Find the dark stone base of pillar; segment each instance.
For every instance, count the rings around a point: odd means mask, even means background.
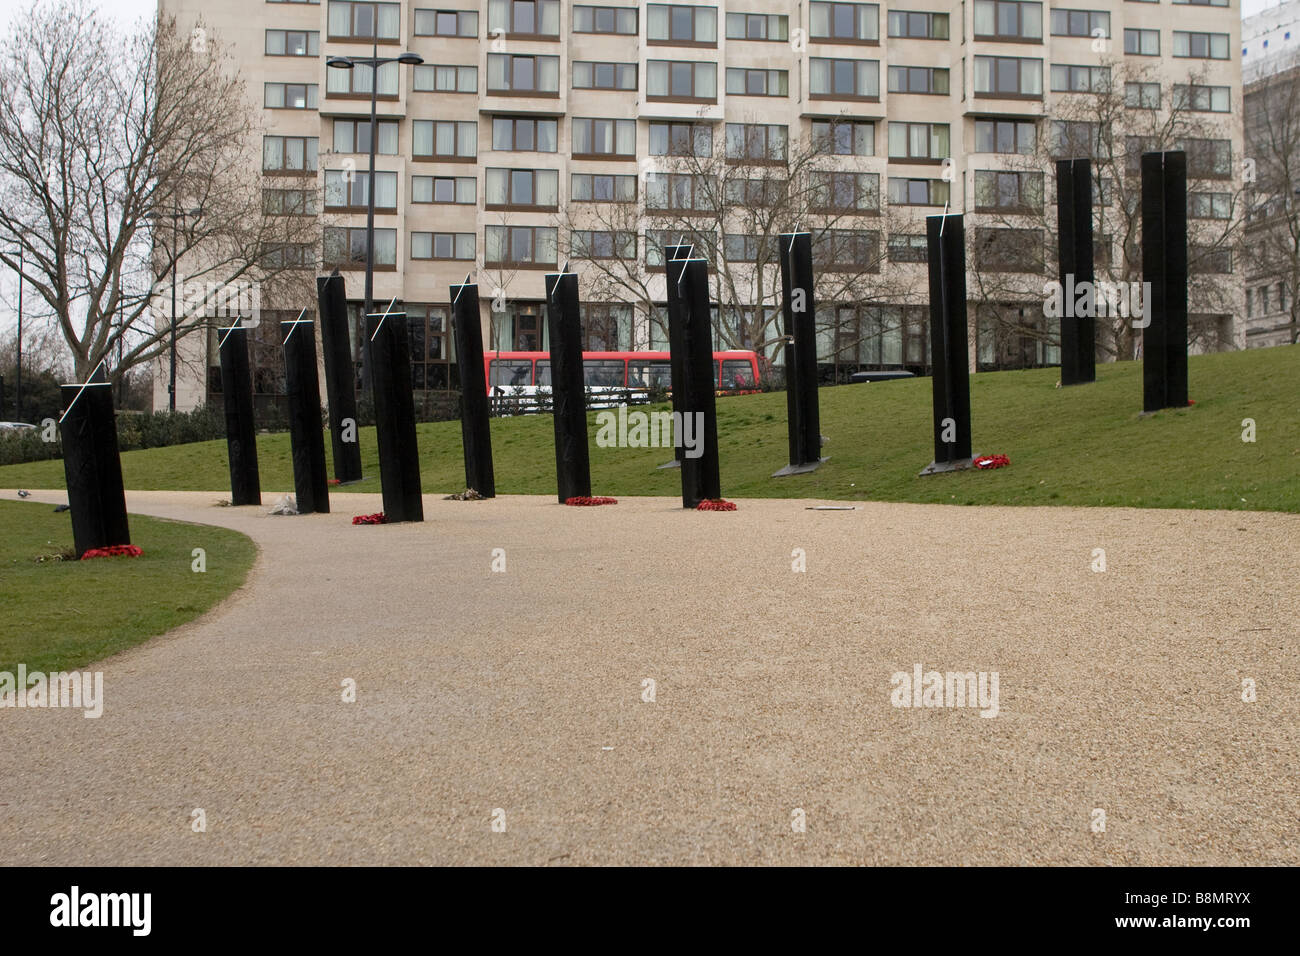
[[[932,462],[918,474],[921,476],[926,476],[936,474],[946,473],[969,469],[973,467],[974,458],[967,458],[946,462]]]

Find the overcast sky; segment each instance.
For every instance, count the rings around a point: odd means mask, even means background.
[[[97,6],[102,10],[125,23],[133,22],[141,17],[153,14],[157,8],[157,0],[98,0]],[[0,33],[8,33],[10,23],[15,13],[28,9],[32,4],[31,0],[0,0]]]

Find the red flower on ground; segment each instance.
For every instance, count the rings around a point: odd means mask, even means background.
[[[704,499],[696,506],[696,510],[703,511],[734,511],[738,508],[735,503],[722,499]]]
[[[88,549],[81,557],[81,561],[94,558],[118,556],[137,557],[142,555],[142,549],[134,545],[114,545],[102,548]]]
[[[352,525],[374,525],[386,523],[386,516],[383,512],[366,515],[354,516],[352,520]]]
[[[979,455],[974,457],[973,462],[974,466],[978,469],[985,470],[998,468],[1009,466],[1010,462],[1008,456],[1004,454],[996,454],[992,455]]]
[[[574,496],[565,500],[565,505],[570,506],[594,506],[614,504],[618,503],[617,499],[612,497],[588,496]]]

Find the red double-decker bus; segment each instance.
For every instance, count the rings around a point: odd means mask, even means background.
[[[663,351],[583,351],[584,384],[594,390],[672,388],[670,353]],[[537,387],[551,388],[551,364],[549,352],[535,351],[492,351],[485,354],[485,369],[489,395],[508,389],[517,394],[533,394]],[[760,381],[759,360],[756,352],[745,350],[725,350],[713,352],[715,385],[722,392],[739,392],[757,390]]]

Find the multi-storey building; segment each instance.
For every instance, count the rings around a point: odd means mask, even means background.
[[[1245,347],[1262,347],[1294,343],[1300,339],[1300,307],[1296,304],[1300,285],[1300,226],[1295,190],[1300,189],[1300,171],[1293,171],[1284,157],[1300,151],[1300,2],[1291,0],[1242,20],[1242,51],[1246,156],[1256,162],[1257,188],[1252,192],[1244,238]]]
[[[264,104],[263,171],[271,209],[278,176],[315,173],[320,199],[302,198],[322,217],[323,243],[309,265],[344,270],[351,301],[362,298],[370,73],[326,68],[326,57],[416,52],[424,63],[379,71],[374,298],[401,302],[411,317],[416,389],[447,389],[456,379],[448,318],[449,286],[472,274],[482,290],[485,343],[494,348],[544,349],[543,274],[572,259],[584,288],[584,346],[591,349],[666,347],[666,334],[653,305],[664,300],[660,245],[691,223],[717,220],[709,255],[771,268],[768,241],[727,218],[763,204],[766,187],[753,177],[709,193],[710,162],[779,167],[814,183],[807,202],[789,208],[818,233],[822,270],[846,278],[819,302],[819,358],[842,369],[927,366],[924,217],[947,210],[966,213],[971,265],[971,365],[980,368],[1049,364],[1057,358],[1042,283],[1055,275],[1053,157],[1085,154],[1117,162],[1159,142],[1131,135],[1101,101],[1160,120],[1177,109],[1192,118],[1164,148],[1188,148],[1197,178],[1220,183],[1206,190],[1206,218],[1228,217],[1241,149],[1240,25],[1234,0],[1067,0],[1061,3],[1002,0],[903,0],[875,3],[769,0],[630,4],[624,0],[365,0],[159,0],[186,30],[200,17],[219,42],[234,45],[237,66]],[[718,340],[780,358],[770,279],[760,302],[720,300]],[[1229,249],[1205,257],[1220,298],[1204,319],[1222,344],[1236,337],[1240,292]],[[1097,253],[1102,267],[1134,259],[1136,235],[1103,222]],[[626,295],[582,266],[583,260],[631,263]],[[203,402],[208,383],[190,379],[177,390],[180,408]],[[216,365],[212,342],[193,337],[186,346],[198,364]],[[1113,196],[1099,161],[1101,202],[1135,211]],[[258,388],[275,389],[276,375],[268,368]],[[295,312],[305,303],[261,303]],[[1126,339],[1107,353],[1128,358]],[[773,222],[772,235],[798,223]]]

